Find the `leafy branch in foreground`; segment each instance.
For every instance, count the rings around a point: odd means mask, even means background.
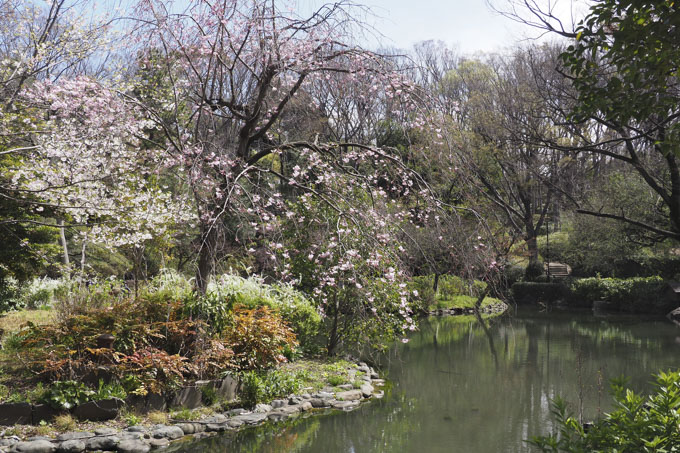
[[[617,409],[586,428],[572,415],[568,413],[565,401],[559,398],[553,402],[553,413],[559,428],[558,432],[551,435],[532,438],[529,443],[543,452],[557,453],[562,452],[578,453],[593,452],[641,453],[662,452],[680,452],[680,432],[678,428],[680,421],[680,372],[676,371],[660,372],[656,377],[652,391],[648,396],[642,396],[625,387],[623,379],[612,381],[612,389]]]

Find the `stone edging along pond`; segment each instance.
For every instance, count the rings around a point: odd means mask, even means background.
[[[132,426],[121,430],[113,428],[100,428],[90,432],[67,432],[59,435],[55,438],[37,436],[22,440],[16,436],[0,437],[0,452],[17,453],[77,453],[89,451],[115,451],[129,453],[144,453],[156,448],[166,447],[173,441],[190,436],[197,439],[244,427],[258,425],[269,421],[278,422],[314,409],[332,408],[347,411],[354,409],[364,401],[373,398],[383,398],[384,392],[375,388],[383,386],[384,382],[372,368],[362,362],[355,368],[350,369],[350,373],[363,372],[358,378],[362,382],[360,388],[356,389],[349,383],[337,387],[343,391],[334,391],[331,387],[312,394],[292,395],[285,399],[277,399],[268,404],[259,404],[251,411],[240,408],[208,416],[198,420],[181,420],[173,419],[170,423],[148,426]]]
[[[474,309],[469,307],[452,307],[454,308],[442,309],[436,309],[429,312],[429,316],[449,316],[470,315],[474,315],[475,313]],[[480,314],[495,315],[504,313],[510,306],[504,302],[497,303],[486,305],[480,308]]]

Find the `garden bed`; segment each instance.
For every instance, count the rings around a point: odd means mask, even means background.
[[[2,431],[0,442],[0,451],[15,452],[29,451],[41,452],[67,451],[76,453],[86,451],[105,450],[127,452],[146,452],[153,448],[166,447],[170,442],[189,436],[198,438],[269,422],[277,422],[319,409],[353,410],[363,402],[373,398],[383,398],[384,392],[380,389],[385,383],[374,370],[364,363],[352,364],[344,361],[325,363],[306,360],[285,365],[280,372],[296,376],[305,387],[298,392],[269,400],[265,403],[257,403],[249,410],[243,407],[235,407],[228,409],[224,406],[203,407],[193,410],[186,408],[167,413],[155,411],[144,417],[121,416],[102,425],[83,422],[42,424],[38,426],[15,425]],[[247,392],[253,389],[241,388]]]

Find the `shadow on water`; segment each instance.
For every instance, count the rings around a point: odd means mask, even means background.
[[[591,312],[575,313],[522,310],[513,315],[491,320],[473,317],[429,318],[411,337],[409,343],[397,345],[381,360],[393,385],[384,399],[372,402],[354,411],[296,420],[285,425],[274,425],[228,434],[178,447],[175,451],[304,452],[470,452],[489,453],[530,451],[524,440],[534,435],[546,433],[553,428],[550,416],[550,400],[559,394],[566,397],[575,413],[582,412],[585,420],[595,418],[599,410],[609,410],[607,380],[623,374],[630,377],[630,385],[639,390],[646,388],[654,371],[676,367],[679,348],[680,329],[665,320],[627,316],[594,317]]]

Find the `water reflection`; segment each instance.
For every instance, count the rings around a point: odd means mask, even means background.
[[[550,400],[557,395],[565,396],[576,413],[582,412],[584,419],[593,419],[600,411],[609,410],[608,379],[624,374],[630,377],[630,384],[637,389],[645,388],[653,371],[677,366],[675,356],[680,347],[676,340],[680,334],[677,328],[664,320],[647,320],[631,317],[594,318],[591,313],[543,313],[528,311],[500,319],[482,321],[474,318],[434,318],[423,324],[408,344],[396,347],[383,361],[393,385],[387,397],[352,412],[299,420],[288,425],[256,429],[194,443],[181,451],[306,452],[524,452],[529,450],[523,439],[551,430]]]

